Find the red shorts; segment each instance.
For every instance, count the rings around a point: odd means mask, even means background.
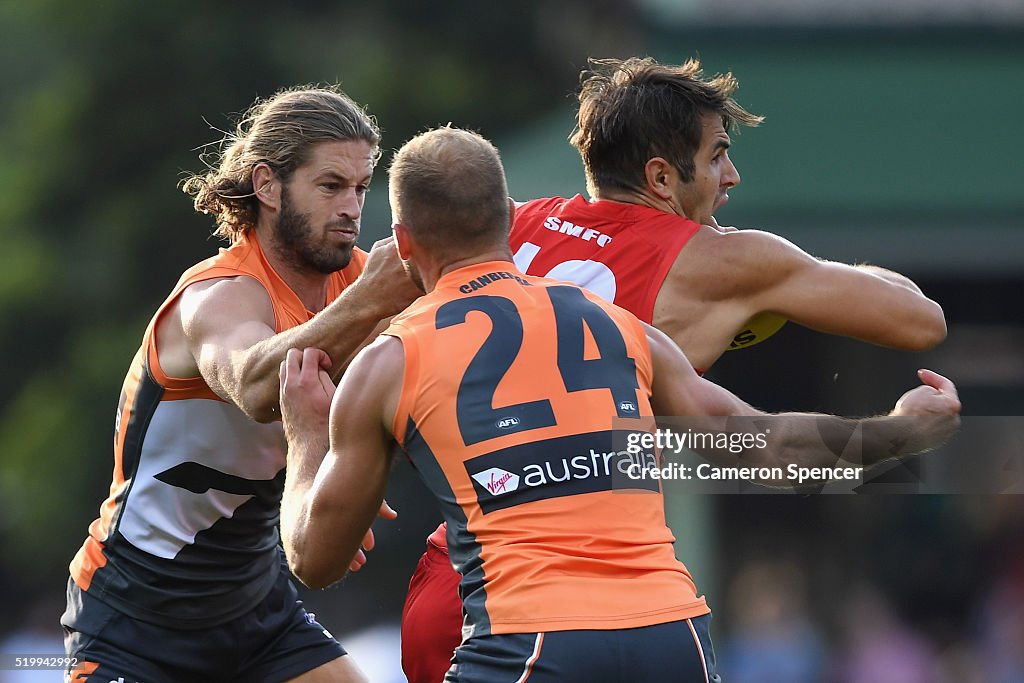
[[[439,683],[449,669],[455,648],[461,643],[463,618],[461,601],[457,587],[462,577],[452,568],[447,550],[429,541],[426,549],[411,579],[403,612],[401,632],[402,667],[410,683]]]

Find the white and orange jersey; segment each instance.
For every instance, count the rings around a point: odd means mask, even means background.
[[[405,363],[403,385],[393,424],[393,434],[443,508],[452,563],[463,575],[460,588],[470,635],[639,627],[702,615],[709,611],[684,565],[676,559],[657,481],[629,478],[635,456],[624,449],[628,433],[647,430],[651,423],[651,359],[644,329],[633,315],[569,283],[523,275],[509,262],[487,262],[445,273],[434,289],[396,317],[385,332],[402,340]]]
[[[188,285],[215,278],[250,276],[261,283],[272,299],[277,333],[297,326],[313,316],[269,264],[254,234],[249,233],[236,243],[186,271],[152,319],[125,379],[116,416],[113,478],[109,494],[70,568],[72,578],[82,590],[136,618],[176,628],[206,627],[227,621],[250,609],[270,589],[278,573],[279,558],[277,525],[284,478],[286,446],[281,423],[260,424],[250,419],[238,407],[215,394],[201,377],[179,378],[168,376],[160,366],[155,337],[156,323]],[[330,276],[327,299],[332,302],[361,273],[367,254],[356,249],[349,267]]]

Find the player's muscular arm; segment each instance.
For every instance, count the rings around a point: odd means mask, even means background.
[[[259,282],[249,277],[238,277],[193,285],[181,295],[181,320],[184,333],[200,373],[214,392],[232,402],[257,421],[268,422],[279,418],[278,405],[279,386],[278,369],[289,348],[321,347],[333,358],[347,359],[375,328],[385,310],[373,306],[360,296],[362,288],[356,283],[313,319],[276,335],[273,309],[268,294]]]
[[[917,284],[902,274],[877,266],[866,264],[860,264],[852,267],[875,275],[884,279],[895,285],[904,287],[915,293],[923,296],[923,292]]]
[[[393,245],[387,240],[380,240],[372,250],[363,274],[332,303],[308,322],[280,333],[275,333],[276,323],[269,295],[257,280],[244,276],[196,283],[185,290],[159,330],[162,364],[165,355],[179,359],[174,368],[163,368],[173,376],[189,377],[200,373],[214,392],[232,402],[257,421],[268,422],[279,419],[279,367],[289,348],[322,348],[332,360],[331,373],[337,378],[345,364],[376,330],[381,320],[400,311],[419,294],[402,269]]]
[[[685,275],[687,284],[715,309],[716,323],[738,317],[744,320],[761,311],[776,313],[810,328],[827,333],[847,336],[883,346],[913,351],[925,350],[941,342],[947,332],[941,306],[923,295],[918,287],[902,275],[872,266],[855,266],[816,259],[781,237],[765,232],[749,230],[725,234],[701,233],[700,253],[687,254],[690,245],[679,255],[689,260],[676,265],[688,266],[698,261],[703,265],[699,282],[696,275]]]
[[[739,454],[724,450],[701,451],[703,455],[720,465],[733,466],[786,468],[792,464],[802,467],[833,468],[840,462],[833,444],[842,444],[841,454],[854,453],[857,459],[846,462],[867,467],[882,461],[931,449],[945,441],[959,426],[960,405],[955,386],[948,379],[923,369],[919,374],[923,384],[903,395],[890,415],[857,419],[822,414],[784,413],[773,416],[766,448],[750,448]],[[656,329],[648,327],[648,339],[653,363],[652,408],[657,416],[691,416],[693,430],[753,434],[764,432],[764,421],[769,415],[749,405],[727,390],[697,376],[685,357],[671,339]],[[792,483],[786,480],[765,482],[781,486]]]
[[[282,506],[281,529],[283,542],[292,571],[305,585],[316,588],[327,586],[343,577],[382,503],[393,453],[391,427],[402,383],[404,360],[401,343],[393,337],[381,337],[357,356],[339,385],[330,408],[329,450],[322,430],[292,430],[290,416],[285,422],[289,445],[287,476]],[[297,368],[291,364],[281,382],[287,386]]]
[[[870,266],[854,266],[815,259],[785,240],[767,233],[754,232],[751,236],[764,242],[763,255],[768,264],[774,264],[782,275],[777,279],[770,278],[773,285],[761,290],[759,307],[778,308],[778,313],[819,331],[848,336],[884,346],[911,351],[927,350],[941,342],[946,336],[946,326],[943,312],[939,305],[922,294],[919,288],[908,279],[894,272]]]

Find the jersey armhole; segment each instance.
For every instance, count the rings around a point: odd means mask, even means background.
[[[404,448],[404,443],[407,435],[406,431],[412,411],[419,377],[419,350],[412,334],[402,336],[391,328],[403,329],[401,324],[394,324],[386,330],[382,334],[396,338],[402,346],[404,361],[402,385],[398,402],[391,424],[392,433],[396,442]]]
[[[634,316],[630,315],[630,321],[636,332],[638,343],[641,353],[641,357],[635,359],[637,367],[637,371],[641,379],[646,382],[646,387],[640,387],[644,390],[649,400],[652,394],[653,378],[653,363],[646,330],[640,320]]]
[[[679,237],[680,242],[678,248],[674,250],[670,258],[662,257],[658,263],[657,267],[651,275],[650,284],[645,294],[643,304],[642,315],[638,315],[643,321],[653,325],[653,317],[658,298],[672,269],[690,240],[701,228],[700,224],[692,223],[682,233]]]
[[[216,269],[212,269],[201,276],[183,283],[172,292],[156,312],[145,335],[147,370],[156,382],[169,391],[171,396],[179,398],[209,398],[221,401],[225,400],[209,388],[201,374],[191,377],[180,377],[168,375],[163,369],[159,357],[157,329],[164,317],[190,286],[215,279],[224,279],[240,277],[248,277],[260,284],[266,292],[270,301],[274,316],[274,329],[278,330],[280,326],[280,315],[273,297],[265,283],[253,274],[230,271],[226,273],[219,273]]]

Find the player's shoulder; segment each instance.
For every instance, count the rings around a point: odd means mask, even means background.
[[[176,311],[186,336],[230,333],[241,325],[257,322],[274,329],[276,322],[275,308],[269,292],[260,282],[248,275],[229,277],[219,277],[197,282],[183,289],[178,297],[169,301],[171,308]]]
[[[695,233],[687,247],[690,251],[699,251],[723,257],[749,258],[770,250],[791,247],[795,246],[781,236],[767,231],[754,229],[745,229],[724,232],[711,226],[703,225]]]
[[[228,273],[215,275],[188,283],[181,289],[180,299],[188,306],[199,306],[212,303],[241,303],[253,300],[269,300],[269,293],[263,283],[250,274],[240,273],[232,274]]]
[[[545,197],[522,201],[515,201],[516,215],[519,216],[521,212],[525,213],[539,211],[549,210],[553,208],[558,207],[572,201],[572,198],[567,198],[559,196],[554,196],[550,197]]]
[[[401,338],[390,333],[391,325],[386,330],[358,353],[360,362],[370,368],[384,368],[396,363],[401,363],[403,359],[403,343]]]
[[[733,282],[739,283],[760,278],[795,256],[806,257],[806,253],[784,238],[771,232],[750,229],[727,232],[723,232],[704,224],[693,236],[685,248],[681,250],[669,273],[667,281],[690,287],[721,287]]]

